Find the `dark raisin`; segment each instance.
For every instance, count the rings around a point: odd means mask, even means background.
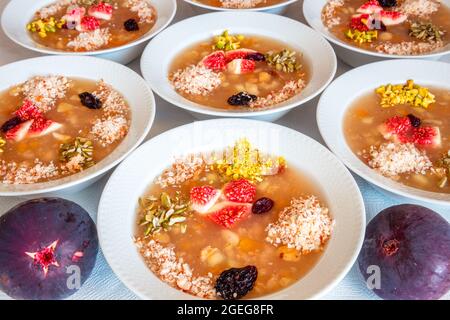
[[[264,197],[259,199],[253,204],[252,208],[252,212],[255,214],[262,214],[268,212],[272,209],[274,205],[274,201],[266,197]]]
[[[254,53],[249,53],[246,57],[246,59],[256,61],[265,61],[265,56],[261,53],[258,52]]]
[[[2,132],[6,132],[13,128],[22,122],[22,121],[19,117],[15,117],[13,118],[12,118],[7,121],[1,126],[1,130]]]
[[[139,26],[136,20],[134,19],[129,19],[124,22],[124,26],[125,30],[130,32],[134,31],[138,31],[139,30]]]
[[[233,106],[248,106],[250,103],[251,102],[257,99],[257,97],[248,93],[244,92],[239,92],[238,94],[231,96],[228,100],[228,104],[232,105]]]
[[[417,117],[412,114],[408,114],[408,117],[410,121],[412,126],[416,128],[420,127],[421,123],[421,122],[420,118]]]
[[[79,95],[79,99],[80,97],[81,104],[89,108],[90,109],[100,109],[102,106],[102,102],[94,95],[88,92],[84,92],[80,94]]]
[[[397,6],[397,0],[378,0],[379,4],[383,7],[393,7]]]
[[[247,266],[242,268],[232,268],[222,272],[216,281],[215,288],[218,295],[222,298],[226,300],[232,300],[239,299],[243,297],[252,290],[256,281],[258,272],[256,266]]]

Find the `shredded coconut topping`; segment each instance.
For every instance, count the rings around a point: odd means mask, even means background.
[[[163,173],[156,179],[155,183],[160,185],[163,189],[164,188],[171,185],[179,185],[184,182],[192,178],[202,170],[204,169],[206,163],[203,157],[198,156],[194,155],[191,155],[184,158],[175,160],[171,167],[163,171]]]
[[[128,132],[129,124],[126,118],[120,115],[115,116],[109,116],[105,118],[95,120],[91,129],[91,134],[93,134],[95,139],[104,147],[116,141],[125,137]]]
[[[371,146],[369,153],[370,159],[368,163],[370,167],[376,170],[385,176],[389,177],[393,177],[403,173],[408,173],[425,174],[432,166],[432,164],[425,152],[418,149],[411,143],[405,143],[407,144],[389,142],[381,144],[379,147]]]
[[[70,158],[70,160],[66,163],[61,165],[62,174],[71,174],[79,172],[83,170],[83,166],[85,162],[85,158],[80,154],[78,154]]]
[[[220,0],[222,7],[226,8],[230,8],[243,9],[256,7],[258,5],[266,2],[266,0]]]
[[[302,79],[295,81],[290,81],[285,84],[279,91],[273,92],[265,97],[258,97],[255,101],[251,102],[249,106],[253,108],[260,108],[269,107],[283,102],[287,100],[300,93],[305,86],[305,81]]]
[[[73,48],[77,50],[83,49],[89,51],[95,50],[108,44],[110,40],[111,36],[109,28],[102,28],[92,31],[79,33],[77,37],[76,37],[71,41],[67,43],[67,46]]]
[[[430,42],[416,42],[412,41],[408,42],[405,42],[398,43],[392,43],[388,42],[377,46],[376,49],[379,52],[396,55],[417,55],[424,54],[440,49],[444,45],[442,41]]]
[[[21,89],[27,99],[29,99],[35,105],[44,113],[50,110],[55,104],[57,100],[63,98],[65,95],[69,85],[69,79],[63,76],[37,76],[28,80],[22,85]]]
[[[3,160],[0,163],[0,176],[3,184],[31,184],[36,183],[42,180],[47,180],[53,178],[59,174],[58,168],[51,162],[46,165],[37,158],[32,166],[25,163],[19,164],[12,162],[8,162],[8,163]]]
[[[156,17],[156,11],[152,5],[150,0],[128,0],[125,4],[125,6],[129,8],[131,12],[135,12],[138,14],[141,23],[152,23],[155,21]]]
[[[309,253],[313,251],[321,250],[326,241],[330,238],[334,222],[330,216],[328,208],[321,206],[318,200],[314,195],[306,198],[293,199],[289,207],[284,208],[280,214],[276,223],[269,224],[266,229],[267,233],[266,241],[276,246],[281,245],[285,245],[289,248],[294,248],[303,254]]]
[[[421,17],[428,16],[432,14],[438,10],[441,4],[441,0],[404,0],[399,7],[399,10],[409,16],[414,16]]]
[[[183,291],[199,297],[212,299],[216,297],[216,293],[213,285],[212,274],[210,273],[206,276],[194,276],[192,270],[188,264],[184,262],[182,258],[177,258],[175,251],[172,247],[164,247],[153,239],[148,242],[145,242],[141,239],[137,239],[136,243],[148,266],[161,280],[176,288],[180,289]]]
[[[60,0],[56,2],[39,10],[36,14],[37,17],[41,19],[45,19],[55,15],[57,13],[65,7],[71,5],[76,4],[78,0]]]
[[[324,7],[322,11],[322,20],[324,24],[327,28],[331,28],[339,24],[340,24],[341,20],[340,17],[336,16],[336,12],[335,12],[337,8],[344,6],[344,0],[329,0]]]
[[[120,93],[112,88],[113,87],[101,80],[98,85],[98,89],[93,93],[102,103],[102,110],[106,116],[121,115],[126,115],[129,110],[127,105],[124,99]]]
[[[172,76],[172,83],[175,89],[184,92],[188,94],[201,95],[206,95],[221,85],[222,79],[221,74],[213,71],[209,69],[202,65],[192,65],[183,69],[177,70]]]

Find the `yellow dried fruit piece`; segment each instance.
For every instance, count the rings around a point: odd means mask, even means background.
[[[345,32],[345,35],[350,39],[357,43],[361,44],[366,43],[370,43],[378,38],[378,32],[377,30],[363,31],[349,29],[349,30]]]
[[[230,34],[228,30],[225,30],[220,36],[216,36],[215,39],[215,43],[213,47],[213,49],[215,49],[227,51],[238,49],[240,48],[240,42],[244,39],[244,35],[237,35],[235,36]]]
[[[293,262],[299,261],[301,257],[301,253],[295,249],[293,248],[289,248],[286,246],[282,246],[277,249],[277,253],[278,253],[280,258],[284,260],[284,261]]]
[[[4,140],[1,136],[0,139],[0,153],[3,153],[4,151],[3,147],[6,145],[6,140]]]
[[[65,102],[63,102],[59,104],[57,108],[57,112],[66,112],[71,110],[75,107],[73,105]]]
[[[53,17],[52,17],[44,19],[40,19],[33,21],[26,26],[27,30],[31,32],[36,32],[38,33],[40,37],[44,38],[46,37],[48,32],[54,33],[58,30],[56,29],[61,29],[65,23],[64,19],[58,20],[57,20]]]
[[[395,85],[389,84],[378,87],[375,91],[381,98],[381,106],[385,108],[397,105],[405,104],[409,104],[414,107],[428,108],[429,105],[435,102],[435,96],[430,92],[428,88],[420,86],[415,84],[413,80],[408,80],[406,84],[399,84]]]
[[[262,244],[259,242],[249,238],[243,238],[239,243],[239,249],[246,252],[255,251],[261,249],[262,249]]]

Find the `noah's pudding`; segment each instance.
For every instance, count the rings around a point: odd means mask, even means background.
[[[0,98],[0,183],[9,184],[29,184],[54,180],[80,172],[94,165],[110,154],[120,143],[128,133],[131,115],[130,108],[120,93],[103,81],[98,81],[54,75],[36,76],[1,93]]]
[[[136,243],[148,267],[163,281],[175,288],[199,297],[213,299],[232,299],[261,297],[287,287],[299,280],[314,267],[320,258],[332,233],[334,222],[318,187],[311,179],[285,162],[284,158],[264,155],[254,148],[244,138],[228,149],[209,153],[190,155],[176,161],[159,176],[140,199],[137,217]]]

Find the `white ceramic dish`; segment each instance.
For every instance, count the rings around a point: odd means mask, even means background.
[[[418,59],[437,60],[446,55],[450,55],[450,45],[440,51],[424,55],[406,56],[393,55],[380,53],[364,50],[346,43],[337,38],[326,28],[322,22],[321,15],[322,10],[328,0],[304,0],[303,5],[303,14],[308,24],[314,29],[322,34],[332,45],[338,57],[343,61],[351,66],[356,67],[373,62],[375,62],[390,59],[399,59],[403,58],[414,59]],[[450,6],[450,0],[442,0],[443,4]]]
[[[167,101],[181,108],[188,110],[198,119],[207,119],[213,117],[241,117],[269,121],[273,121],[283,116],[293,108],[301,105],[318,95],[331,81],[335,75],[337,63],[335,55],[331,47],[324,38],[308,27],[296,21],[283,17],[271,14],[255,12],[221,12],[207,14],[184,20],[169,27],[151,41],[144,52],[141,61],[141,70],[144,77],[156,93]],[[310,68],[310,80],[302,93],[283,103],[270,109],[262,111],[244,111],[222,110],[197,104],[186,99],[175,91],[168,79],[169,69],[174,58],[185,49],[203,40],[209,39],[213,36],[221,33],[226,29],[233,33],[263,36],[279,40],[286,43],[303,54]]]
[[[325,251],[317,265],[303,278],[293,285],[277,293],[263,297],[269,299],[309,299],[316,298],[327,292],[341,280],[350,269],[356,259],[363,241],[365,229],[365,210],[361,194],[352,176],[331,152],[314,140],[293,130],[271,123],[241,119],[221,119],[190,123],[166,132],[145,143],[121,164],[108,181],[101,198],[98,211],[98,229],[100,241],[104,255],[115,273],[130,289],[143,299],[189,299],[193,297],[169,286],[161,281],[148,269],[133,242],[136,219],[137,201],[156,177],[178,157],[194,153],[221,150],[235,142],[238,138],[246,137],[258,148],[265,153],[281,155],[286,158],[287,163],[308,175],[319,185],[336,222],[335,230]]]
[[[203,4],[195,0],[183,0],[188,3],[193,7],[196,12],[201,14],[208,13],[212,11],[256,11],[269,13],[276,14],[283,14],[287,9],[289,5],[294,3],[299,0],[286,0],[281,3],[273,5],[263,7],[244,9],[233,9],[217,7]]]
[[[42,54],[65,55],[88,55],[111,60],[124,64],[127,64],[138,57],[142,52],[148,41],[166,27],[174,18],[177,8],[176,0],[151,0],[157,12],[158,17],[156,23],[150,31],[142,37],[135,41],[119,47],[108,49],[86,52],[67,52],[45,47],[34,42],[26,30],[26,26],[32,18],[36,11],[45,6],[58,1],[56,0],[38,0],[34,1],[24,0],[13,0],[5,7],[1,17],[1,22],[2,28],[6,35],[13,41],[19,45]]]
[[[110,155],[94,166],[77,174],[53,181],[24,185],[12,185],[0,184],[0,196],[19,196],[41,194],[52,192],[75,192],[83,189],[100,178],[121,161],[142,142],[147,135],[152,125],[155,115],[155,100],[152,92],[146,83],[137,73],[126,67],[111,61],[90,57],[62,56],[48,56],[24,60],[0,67],[0,91],[6,90],[10,87],[25,81],[34,76],[52,74],[89,79],[97,81],[102,79],[107,83],[111,85],[123,95],[131,108],[131,125],[128,135]]]
[[[317,122],[321,134],[329,148],[345,163],[348,168],[369,182],[385,190],[391,194],[398,195],[400,200],[408,198],[418,202],[427,202],[435,205],[450,206],[450,195],[430,192],[406,186],[383,176],[369,167],[358,158],[347,145],[343,130],[343,120],[348,107],[360,96],[368,93],[384,83],[403,83],[408,79],[414,79],[418,84],[441,87],[450,89],[450,64],[441,62],[421,60],[391,60],[367,65],[348,72],[337,79],[328,87],[322,95],[317,108]]]

